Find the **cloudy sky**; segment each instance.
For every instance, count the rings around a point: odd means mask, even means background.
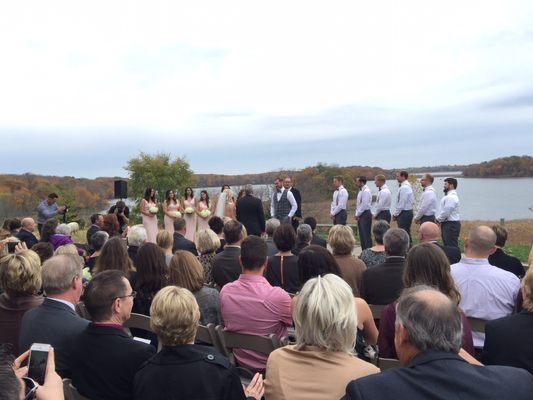
[[[477,162],[505,155],[533,154],[533,1],[476,1],[379,0],[317,1],[131,1],[36,1],[8,1],[0,10],[0,152],[2,173],[38,173],[89,177],[123,175],[125,162],[140,151],[153,152],[162,151],[187,158],[196,173],[250,173],[286,168],[300,168],[320,162],[395,167]]]

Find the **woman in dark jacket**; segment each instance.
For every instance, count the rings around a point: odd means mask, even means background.
[[[296,239],[296,234],[291,224],[281,224],[275,231],[273,237],[274,242],[279,252],[268,258],[268,265],[265,273],[265,277],[272,286],[277,286],[282,288],[289,293],[295,293],[299,290],[300,286],[298,267],[298,257],[291,252],[295,245]]]

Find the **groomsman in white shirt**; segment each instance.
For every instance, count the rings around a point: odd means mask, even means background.
[[[396,178],[399,184],[396,208],[394,212],[394,220],[397,221],[398,228],[403,229],[408,233],[411,246],[412,245],[411,232],[411,226],[413,218],[413,205],[414,199],[412,187],[408,181],[408,171],[401,171],[396,173]]]
[[[456,190],[458,183],[456,178],[444,178],[444,191],[445,195],[441,200],[440,207],[440,211],[437,217],[437,220],[441,227],[441,234],[444,246],[451,246],[458,247],[461,227],[459,211],[459,199]]]
[[[347,214],[346,209],[349,195],[347,190],[343,187],[343,178],[340,176],[335,176],[333,179],[333,184],[336,189],[333,195],[333,200],[331,205],[330,216],[333,221],[334,225],[340,224],[341,225],[346,225],[347,221]]]
[[[437,197],[436,192],[432,185],[434,181],[434,177],[430,174],[424,174],[420,181],[421,185],[424,189],[423,193],[422,193],[418,210],[414,218],[416,224],[421,224],[425,222],[435,222],[435,216],[437,208]]]
[[[372,195],[370,190],[366,184],[368,180],[363,176],[359,176],[356,181],[356,185],[359,189],[357,197],[355,218],[357,222],[360,241],[362,250],[372,247],[371,229],[372,225],[372,216],[371,211]]]
[[[386,180],[385,176],[380,174],[374,177],[375,184],[378,189],[378,192],[376,200],[376,207],[374,215],[375,220],[386,220],[390,225],[391,219],[391,214],[390,210],[391,206],[391,192],[386,184]]]

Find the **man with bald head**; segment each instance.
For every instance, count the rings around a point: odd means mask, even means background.
[[[421,243],[433,243],[442,249],[446,255],[449,261],[450,265],[454,264],[459,262],[461,258],[461,253],[459,248],[451,246],[441,245],[438,241],[440,238],[440,229],[438,225],[432,222],[425,222],[421,224],[418,233],[418,238]]]
[[[395,368],[361,378],[349,383],[346,389],[346,399],[384,400],[453,399],[472,400],[482,399],[486,400],[508,398],[515,400],[523,400],[530,399],[533,388],[533,376],[523,369],[499,366],[484,366],[477,364],[469,357],[464,358],[460,356],[462,328],[461,314],[456,304],[438,290],[427,286],[417,286],[404,290],[398,301],[396,315],[395,345],[400,363],[403,368]]]
[[[512,314],[520,287],[520,280],[513,274],[490,264],[488,258],[496,249],[496,234],[489,226],[479,226],[471,231],[465,242],[464,250],[465,255],[460,262],[451,266],[451,272],[457,287],[461,294],[460,307],[467,317],[473,317],[485,320],[492,320]],[[473,332],[474,347],[483,347],[484,341],[484,333]]]
[[[38,241],[33,233],[35,229],[35,222],[32,218],[28,217],[22,219],[21,224],[21,228],[16,237],[22,242],[26,243],[28,249],[31,249]]]

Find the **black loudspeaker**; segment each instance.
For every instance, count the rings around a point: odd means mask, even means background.
[[[124,199],[128,197],[127,192],[127,181],[121,180],[115,180],[114,183],[114,198],[117,199]]]

